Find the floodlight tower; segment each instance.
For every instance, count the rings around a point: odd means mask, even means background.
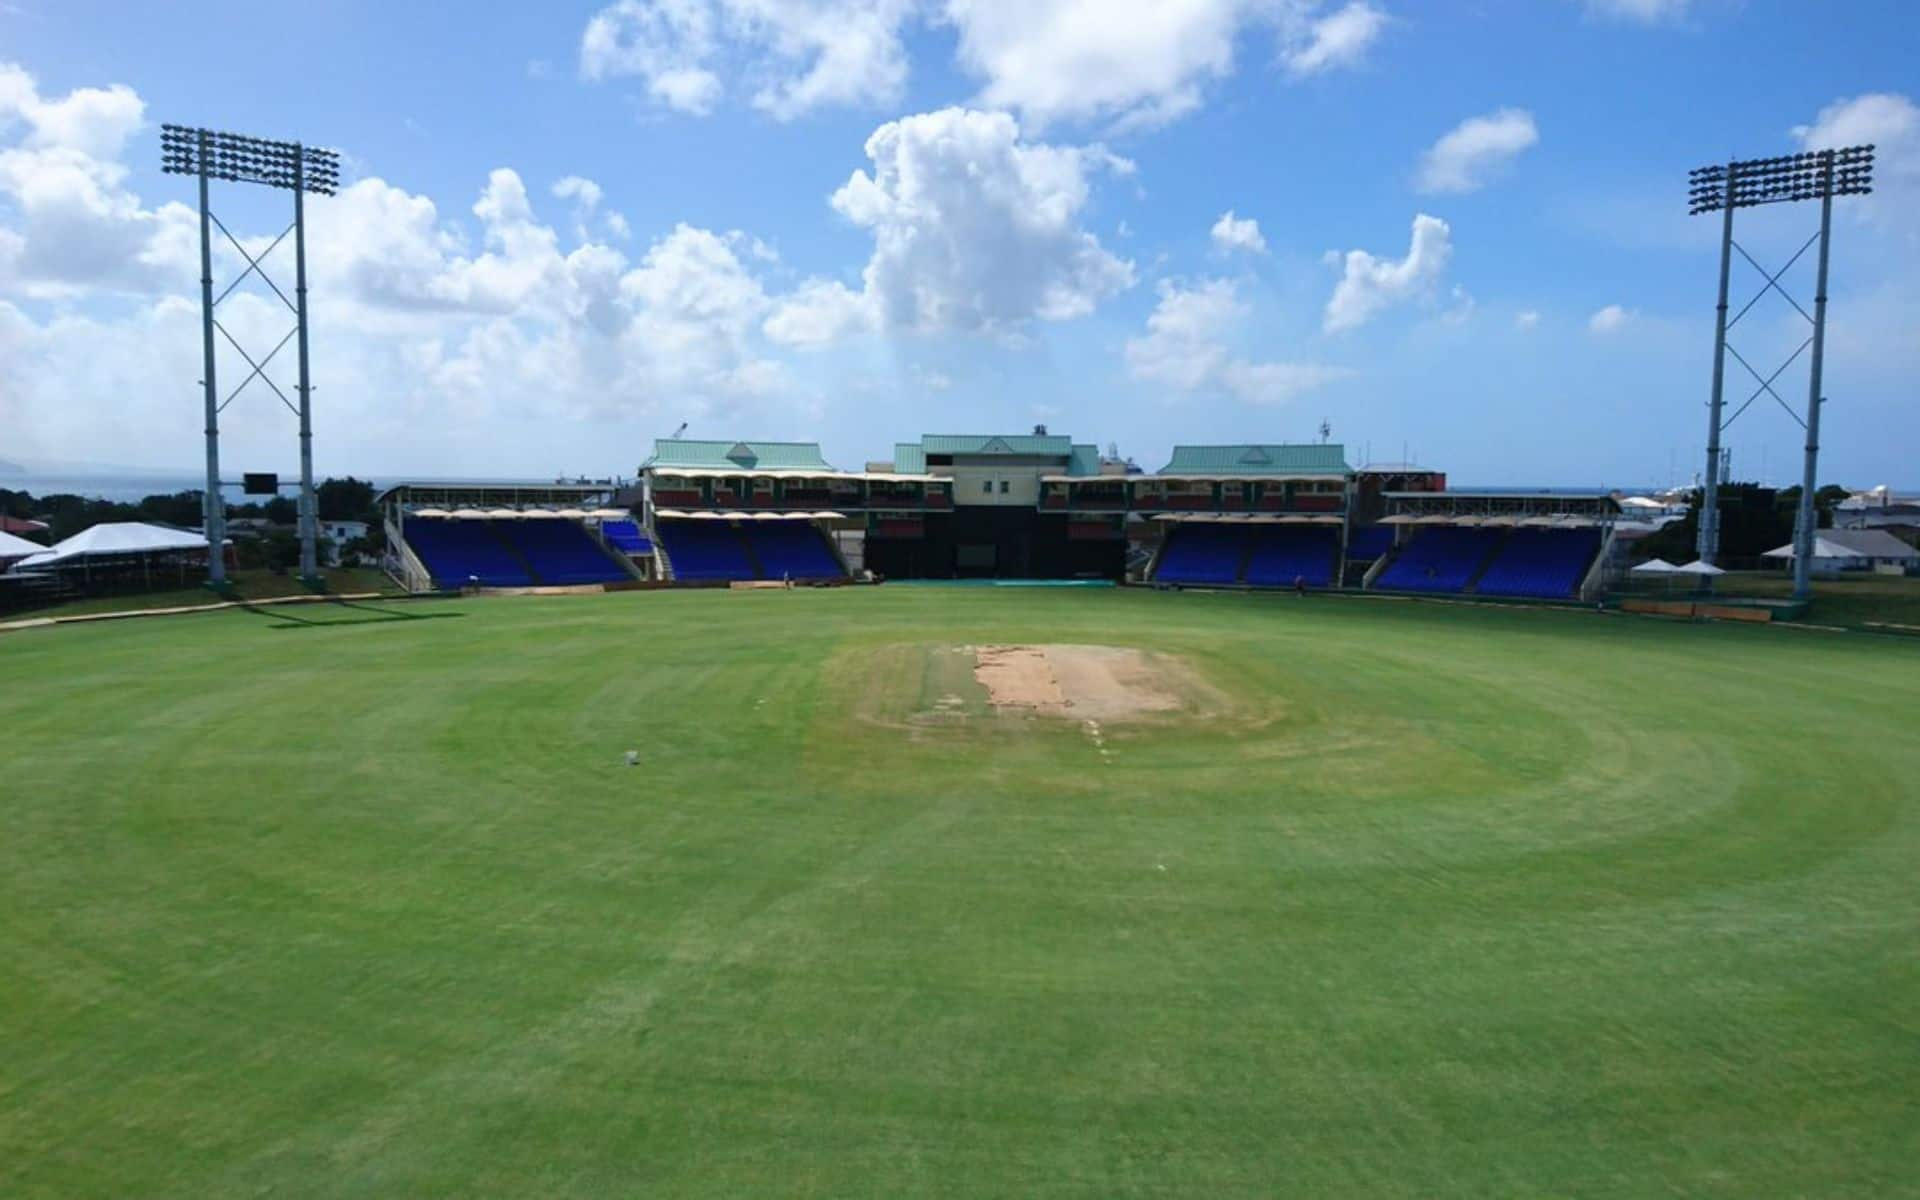
[[[1762,393],[1771,395],[1806,431],[1804,471],[1795,536],[1795,598],[1805,600],[1810,594],[1810,569],[1817,513],[1814,501],[1817,467],[1832,201],[1835,196],[1870,194],[1874,146],[1864,145],[1764,159],[1738,160],[1690,172],[1690,215],[1719,211],[1722,215],[1722,236],[1706,469],[1697,542],[1699,557],[1713,564],[1719,549],[1718,491],[1722,462],[1721,435]],[[1734,209],[1810,199],[1821,200],[1820,227],[1778,271],[1768,272],[1733,238]],[[1762,377],[1727,341],[1727,332],[1770,290],[1777,292],[1808,321],[1812,333],[1771,375]],[[1779,279],[1818,241],[1814,312],[1810,316],[1779,284]],[[1758,293],[1729,321],[1728,298],[1731,253],[1737,250],[1766,280]],[[1810,346],[1809,396],[1804,420],[1773,389],[1773,382]],[[1731,416],[1723,419],[1724,358],[1730,353],[1760,385]]]
[[[301,485],[298,512],[302,578],[316,580],[317,507],[312,476],[312,436],[304,216],[304,196],[308,191],[330,196],[338,186],[338,154],[292,142],[261,139],[226,132],[167,124],[162,127],[163,172],[197,176],[199,196],[206,459],[205,513],[212,583],[224,582],[224,506],[221,491],[218,437],[218,414],[256,377],[261,379],[299,419]],[[256,183],[293,192],[293,221],[259,256],[252,256],[209,208],[209,180]],[[257,274],[293,314],[296,323],[264,357],[256,361],[215,317],[215,307],[251,274]],[[216,298],[213,293],[210,229],[216,225],[249,266]],[[223,401],[217,397],[214,334],[216,329],[253,369]],[[291,302],[268,275],[262,263],[290,232],[295,239],[295,299]],[[289,340],[297,340],[299,404],[294,406],[264,370]]]

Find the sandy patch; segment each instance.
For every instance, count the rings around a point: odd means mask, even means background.
[[[1046,644],[1042,645],[995,645],[974,647],[974,677],[987,691],[990,704],[999,711],[1025,711],[1048,716],[1069,716],[1091,723],[1090,733],[1098,739],[1097,722],[1169,712],[1182,707],[1182,689],[1173,678],[1184,670],[1137,649],[1104,646]]]

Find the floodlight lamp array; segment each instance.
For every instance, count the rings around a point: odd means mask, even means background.
[[[1780,157],[1739,161],[1699,168],[1690,173],[1689,214],[1832,196],[1871,194],[1874,145],[1859,145],[1836,150],[1815,151]]]
[[[339,186],[339,161],[337,152],[292,143],[168,124],[161,126],[163,172],[194,175],[203,173],[212,178],[332,195]]]

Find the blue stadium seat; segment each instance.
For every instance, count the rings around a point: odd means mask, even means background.
[[[845,572],[829,547],[821,530],[808,521],[781,520],[745,523],[741,527],[746,536],[765,579],[815,580],[845,578]]]
[[[602,522],[601,531],[607,542],[617,550],[630,555],[651,553],[651,545],[634,520],[611,520]]]
[[[1247,527],[1217,523],[1183,522],[1175,524],[1169,529],[1154,578],[1160,582],[1190,584],[1230,584],[1238,582],[1241,561],[1247,550]]]
[[[1498,543],[1502,530],[1437,526],[1421,530],[1392,563],[1376,578],[1374,586],[1380,589],[1435,593],[1458,593],[1464,590]]]
[[[441,588],[456,588],[475,582],[485,586],[505,587],[530,585],[535,582],[524,564],[491,527],[491,522],[475,520],[448,520],[411,518],[404,522],[404,538]]]
[[[1314,588],[1331,585],[1338,546],[1338,530],[1328,527],[1259,525],[1252,527],[1253,552],[1246,569],[1246,583],[1258,586],[1292,586],[1297,579]]]
[[[1375,525],[1354,528],[1350,533],[1347,554],[1348,559],[1372,561],[1387,553],[1393,543],[1393,528],[1389,526]]]
[[[562,519],[537,518],[493,522],[496,529],[508,544],[523,558],[538,582],[553,585],[573,585],[621,581],[631,577],[628,571],[612,559],[580,523]]]
[[[1482,577],[1475,590],[1479,594],[1548,599],[1569,599],[1583,580],[1601,543],[1597,530],[1516,529]]]
[[[756,577],[747,556],[740,533],[724,521],[661,520],[656,523],[656,533],[670,561],[674,578],[685,581],[717,581],[750,580]]]

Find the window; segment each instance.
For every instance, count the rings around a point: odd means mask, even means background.
[[[987,480],[983,482],[983,494],[991,495],[993,492],[993,480]]]
[[[1002,495],[1008,494],[1010,489],[1010,483],[1006,480],[999,481],[999,490]]]

